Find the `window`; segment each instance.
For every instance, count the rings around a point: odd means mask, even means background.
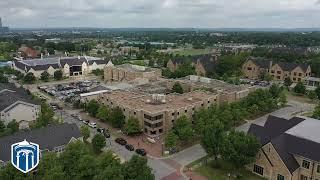
[[[294,72],[294,76],[298,75],[296,74],[298,73]]]
[[[263,175],[263,170],[264,170],[261,166],[255,165],[254,166],[253,172],[257,173],[258,174]]]
[[[252,70],[252,68],[250,67],[248,67],[247,70]]]
[[[277,79],[281,79],[281,77],[279,76],[277,76]]]
[[[305,160],[303,160],[302,165],[303,168],[309,169],[310,165],[310,162]]]
[[[281,71],[277,71],[278,74],[281,74]]]
[[[185,110],[185,113],[187,113],[187,110]]]
[[[172,116],[174,116],[174,113],[172,113]]]
[[[277,180],[285,180],[284,176],[279,174],[277,176]]]
[[[300,180],[308,180],[308,177],[307,176],[301,175],[300,178]]]
[[[317,165],[317,173],[320,173],[320,165]]]
[[[296,81],[296,78],[293,78],[293,81]]]
[[[302,76],[302,73],[299,73],[299,76]]]
[[[274,73],[276,71],[272,70],[271,69],[271,73]]]
[[[134,112],[134,115],[136,115],[136,112]]]

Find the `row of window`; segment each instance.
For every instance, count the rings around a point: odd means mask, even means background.
[[[163,122],[155,123],[157,124],[152,124],[148,122],[144,121],[144,125],[151,128],[155,128],[162,127],[163,126]]]
[[[306,169],[310,169],[310,164],[312,163],[308,162],[310,161],[304,160],[303,159],[302,164],[301,166]],[[316,170],[316,172],[320,174],[320,164],[318,164]]]
[[[163,114],[155,116],[156,117],[152,117],[146,114],[144,114],[144,118],[150,120],[154,121],[157,120],[163,119]]]
[[[254,172],[262,176],[264,175],[264,168],[255,164],[253,169],[253,173]],[[277,176],[277,180],[285,180],[285,177],[283,175],[279,174]]]

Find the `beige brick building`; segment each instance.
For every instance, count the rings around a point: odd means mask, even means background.
[[[21,72],[24,74],[33,73],[36,78],[40,78],[43,72],[48,72],[50,76],[54,76],[54,72],[60,70],[63,72],[63,76],[68,77],[73,77],[87,75],[93,71],[98,69],[103,70],[108,61],[98,58],[86,56],[77,57],[65,57],[45,58],[41,59],[21,60],[17,59],[13,61],[12,68]]]
[[[284,62],[280,62],[276,63],[271,60],[268,60],[260,58],[253,58],[251,57],[243,64],[242,69],[243,73],[246,78],[253,79],[258,79],[264,74],[269,74],[274,80],[283,81],[286,77],[290,78],[293,82],[298,82],[303,81],[306,77],[310,77],[311,75],[311,68],[309,65],[305,64],[288,63]]]
[[[247,167],[256,174],[264,177],[270,180],[320,180],[320,134],[318,133],[320,126],[320,122],[319,120],[303,117],[296,117],[289,120],[284,119],[272,116],[269,116],[264,126],[252,124],[248,133],[257,137],[262,145],[256,157],[256,161]]]
[[[100,103],[110,107],[120,107],[124,114],[126,120],[131,117],[136,118],[139,120],[144,133],[149,136],[154,137],[158,136],[162,134],[171,129],[175,120],[183,115],[187,116],[191,119],[195,112],[201,108],[206,108],[213,104],[218,103],[218,95],[212,93],[201,91],[196,91],[188,93],[181,94],[174,94],[164,95],[156,94],[152,95],[143,93],[130,92],[130,91],[117,90],[101,94],[99,94],[98,100]]]
[[[162,76],[162,72],[161,69],[151,68],[142,66],[127,64],[123,64],[118,66],[114,66],[111,61],[109,61],[104,70],[104,80],[107,82],[117,81],[118,82],[125,81],[127,82],[136,80],[140,79],[140,80],[144,79],[148,81],[151,80],[156,80]]]
[[[200,55],[188,57],[182,57],[174,58],[168,61],[167,66],[171,72],[176,71],[180,65],[189,60],[190,61],[191,61],[192,66],[194,67],[196,72],[198,76],[205,76],[212,72],[213,72],[218,60],[219,55],[220,56],[219,52],[214,54]]]

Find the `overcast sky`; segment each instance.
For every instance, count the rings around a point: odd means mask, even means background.
[[[320,27],[320,0],[0,0],[0,16],[3,20],[3,24],[14,28],[43,27],[103,27],[107,28],[116,27],[168,27],[223,28],[291,28]]]

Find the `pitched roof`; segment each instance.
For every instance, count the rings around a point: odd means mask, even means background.
[[[4,89],[8,89],[12,91],[6,91],[0,92],[0,111],[2,111],[11,105],[17,102],[18,101],[20,101],[32,104],[38,105],[39,103],[33,100],[31,96],[22,88],[17,88],[13,85],[8,84],[7,86],[2,83],[1,83],[0,87],[0,91]]]
[[[256,136],[264,146],[267,142],[271,142],[275,149],[290,172],[293,173],[296,169],[300,167],[293,155],[298,155],[310,159],[317,161],[320,161],[320,142],[318,141],[320,134],[315,133],[320,127],[320,123],[316,120],[309,118],[294,117],[289,120],[286,120],[282,118],[278,118],[270,115],[266,122],[264,127],[253,124],[251,125],[248,133]],[[315,126],[311,128],[312,132],[310,133],[306,128],[310,129],[310,125]]]
[[[86,58],[84,57],[70,57],[72,58],[67,57],[69,58],[64,58],[60,59],[60,63],[62,67],[63,66],[66,64],[72,65],[76,65],[80,66],[81,65],[85,62],[87,62]]]
[[[198,55],[186,57],[180,57],[174,58],[171,60],[173,64],[181,64],[189,60],[193,63],[195,64],[199,61],[203,66],[207,72],[213,71],[216,66],[217,62],[214,61],[215,57],[211,54],[207,54],[203,55]]]
[[[272,64],[272,60],[267,59],[259,57],[251,57],[247,60],[250,60],[254,63],[261,68],[268,69],[270,65],[271,62]]]
[[[81,136],[80,130],[76,124],[71,124],[63,123],[65,124],[52,125],[42,128],[29,131],[20,131],[12,135],[0,138],[0,160],[5,162],[10,161],[11,157],[11,145],[15,143],[20,142],[24,140],[38,144],[41,150],[48,150],[52,151],[54,147],[56,147],[68,144],[72,138],[80,138]]]

